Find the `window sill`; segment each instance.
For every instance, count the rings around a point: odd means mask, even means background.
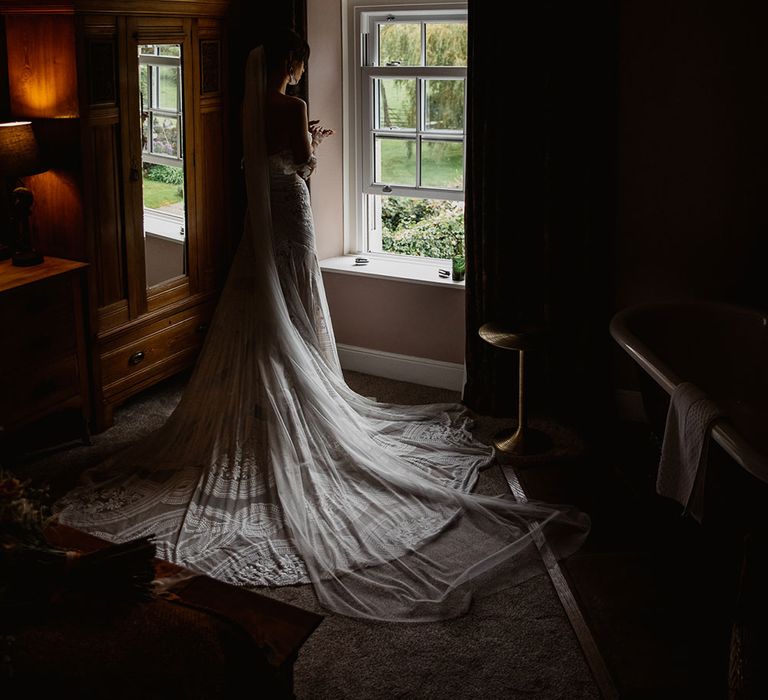
[[[405,260],[393,260],[368,256],[370,262],[365,265],[355,265],[355,254],[337,257],[329,258],[320,261],[320,267],[322,271],[379,279],[383,279],[442,287],[452,289],[465,290],[465,281],[456,282],[449,278],[440,278],[437,270],[445,266],[437,263],[413,262]]]
[[[144,212],[144,225],[145,235],[168,240],[178,243],[185,243],[183,223],[183,219],[178,216],[156,211],[145,207]]]

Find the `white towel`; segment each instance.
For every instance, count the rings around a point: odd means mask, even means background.
[[[717,406],[699,389],[691,383],[683,382],[676,387],[672,395],[667,417],[656,486],[657,493],[675,500],[684,505],[684,511],[701,523],[703,517],[704,501],[704,487],[710,426],[722,414]]]

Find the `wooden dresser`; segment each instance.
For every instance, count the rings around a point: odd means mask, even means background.
[[[90,410],[85,306],[87,264],[53,257],[46,257],[42,264],[30,267],[14,267],[9,260],[0,262],[0,427],[9,432],[51,414],[67,409],[79,411],[82,420],[83,436],[87,438]]]

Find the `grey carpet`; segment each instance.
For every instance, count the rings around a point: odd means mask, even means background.
[[[437,623],[398,624],[365,622],[329,614],[301,650],[295,669],[295,691],[298,698],[353,698],[364,700],[399,698],[505,698],[595,698],[600,697],[572,630],[548,577],[539,576],[511,589],[478,601],[465,617]],[[17,467],[36,480],[48,480],[54,493],[63,493],[75,483],[81,470],[154,430],[174,408],[184,384],[184,376],[162,384],[131,400],[116,412],[114,427],[95,437],[91,447],[73,443],[26,457]],[[459,400],[458,393],[351,373],[345,374],[350,385],[356,392],[388,402],[416,404]],[[310,585],[260,591],[279,599],[307,609],[319,610]],[[495,465],[482,473],[477,491],[493,494],[508,490],[499,469]],[[479,417],[475,433],[484,440],[504,423]]]

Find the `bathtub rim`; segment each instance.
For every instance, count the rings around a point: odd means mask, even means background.
[[[610,334],[620,347],[662,388],[671,396],[676,386],[684,381],[639,338],[629,328],[627,320],[639,313],[661,308],[693,306],[702,307],[715,307],[733,312],[761,317],[764,325],[768,325],[768,314],[758,309],[717,301],[684,298],[664,301],[647,302],[627,307],[615,313],[609,325]],[[715,420],[711,428],[711,435],[720,446],[744,469],[759,480],[768,483],[768,457],[755,450],[730,422],[725,417]]]

